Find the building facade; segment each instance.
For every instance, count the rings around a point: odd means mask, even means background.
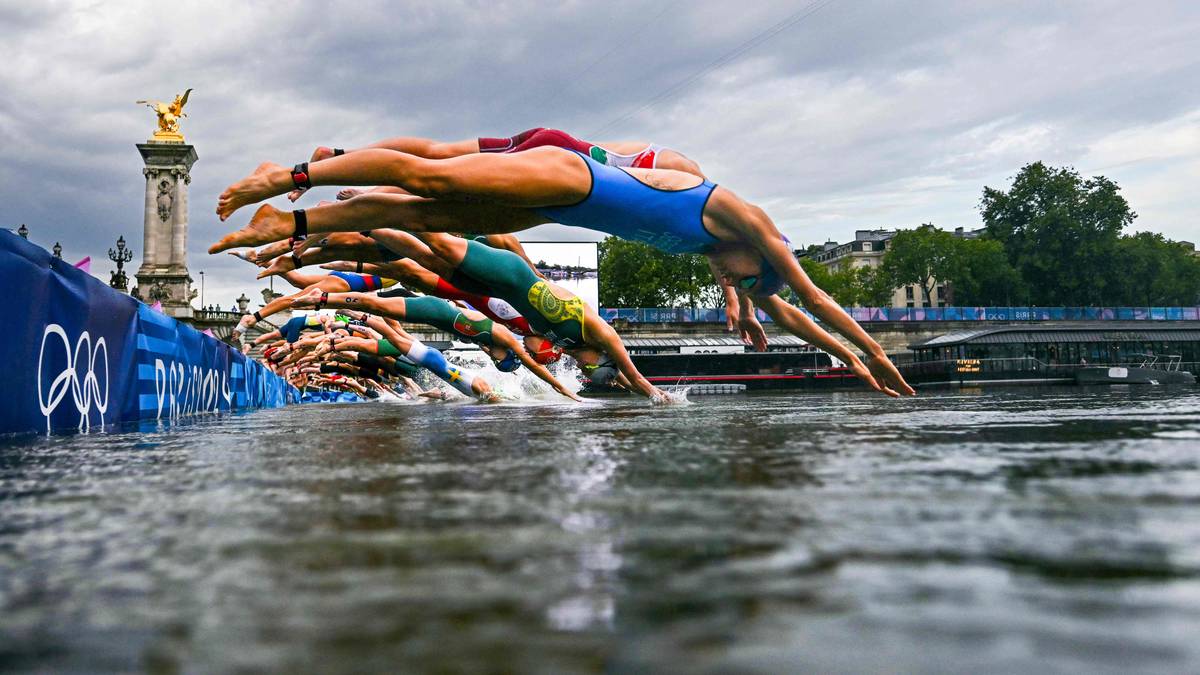
[[[813,252],[797,251],[798,258],[807,257],[831,269],[845,269],[876,268],[881,266],[891,240],[900,230],[888,229],[856,230],[854,241],[843,243],[828,241],[822,245],[821,250]],[[894,289],[890,307],[943,307],[952,304],[952,289],[934,279],[933,291],[928,301],[924,298],[924,291],[917,283]],[[984,229],[969,230],[959,227],[954,230],[955,237],[973,239],[982,235]]]

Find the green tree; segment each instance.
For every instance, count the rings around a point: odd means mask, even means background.
[[[608,237],[598,245],[599,302],[604,307],[658,307],[667,305],[667,295],[659,280],[665,276],[663,269],[666,254],[640,243],[627,241],[614,237]]]
[[[1001,242],[988,239],[956,239],[954,262],[946,278],[952,293],[952,304],[963,306],[1011,306],[1027,303],[1026,291],[1018,272],[1009,262]]]
[[[598,246],[599,298],[601,305],[608,307],[719,307],[723,299],[721,291],[714,279],[705,258],[700,255],[670,255],[643,243],[608,237]]]
[[[857,270],[859,295],[854,305],[868,307],[882,307],[891,305],[896,286],[891,277],[882,267],[862,267]]]
[[[1101,176],[1084,180],[1074,169],[1049,167],[1039,161],[1021,168],[1008,192],[985,186],[980,208],[989,237],[1001,242],[1010,262],[1020,275],[1029,291],[1029,300],[1036,305],[1102,305],[1117,288],[1122,274],[1115,260],[1120,233],[1136,217],[1114,182]]]
[[[883,259],[882,270],[890,278],[892,288],[916,283],[922,290],[923,302],[930,307],[935,280],[948,280],[955,266],[956,256],[956,240],[953,235],[930,224],[924,224],[914,230],[901,230],[888,242],[888,250]]]
[[[1120,261],[1121,281],[1110,294],[1111,304],[1141,306],[1194,305],[1200,297],[1200,258],[1195,257],[1193,248],[1164,238],[1160,233],[1141,232],[1134,235],[1122,237],[1117,244],[1117,257]]]

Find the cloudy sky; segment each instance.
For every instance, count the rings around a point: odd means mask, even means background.
[[[795,243],[845,240],[864,227],[979,226],[977,204],[984,185],[1002,187],[1024,163],[1040,160],[1114,178],[1140,216],[1134,227],[1194,241],[1200,237],[1200,6],[1183,2],[897,2],[862,0],[732,3],[725,0],[646,2],[520,2],[290,3],[197,2],[145,3],[0,0],[5,62],[0,71],[0,227],[28,225],[37,244],[63,243],[65,258],[101,257],[122,233],[140,257],[143,177],[136,144],[149,136],[154,114],[132,102],[194,89],[182,129],[199,154],[191,186],[190,270],[207,272],[207,301],[228,305],[242,290],[257,298],[252,268],[227,256],[210,257],[203,251],[228,228],[211,215],[218,192],[264,160],[295,164],[319,144],[351,146],[399,134],[449,139],[508,134],[533,126],[555,126],[592,140],[651,140],[681,150],[701,163],[711,177],[764,207]],[[529,238],[588,238],[587,231],[536,231]],[[112,265],[105,260],[93,269],[104,279]],[[334,190],[324,187],[306,199],[328,197]],[[242,225],[249,214],[240,212],[229,225]]]

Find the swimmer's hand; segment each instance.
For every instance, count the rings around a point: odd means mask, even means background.
[[[868,357],[867,366],[880,391],[890,396],[897,397],[903,395],[915,396],[916,392],[905,380],[893,363],[885,356]]]
[[[498,391],[493,390],[491,391],[483,392],[477,395],[478,400],[482,403],[500,403],[505,397]]]
[[[652,404],[657,406],[665,405],[688,404],[686,393],[676,393],[668,392],[655,388],[654,394],[649,397]]]
[[[767,350],[768,340],[763,327],[754,315],[739,317],[738,322],[738,326],[741,337],[744,344],[751,346],[758,352],[764,352]]]

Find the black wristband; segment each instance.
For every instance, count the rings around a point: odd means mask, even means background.
[[[309,162],[303,162],[296,165],[291,172],[291,176],[294,186],[298,189],[308,189],[312,187],[312,183],[308,174],[309,170]]]
[[[345,154],[345,150],[341,148],[333,148],[333,155],[334,157],[343,155]]]
[[[259,310],[257,310],[253,313],[253,317],[254,317],[256,321],[262,321],[263,319]]]
[[[307,215],[305,209],[297,209],[292,212],[295,222],[294,233],[292,238],[296,240],[304,240],[308,235],[308,230]]]
[[[361,261],[357,261],[356,266],[356,272],[360,274],[364,273],[363,272],[363,262]]]

